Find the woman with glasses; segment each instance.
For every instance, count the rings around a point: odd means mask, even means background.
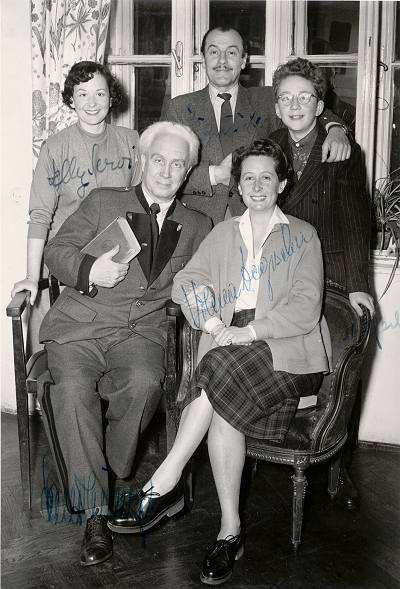
[[[286,127],[272,133],[271,138],[281,145],[293,167],[293,175],[286,189],[287,195],[284,201],[283,210],[309,222],[316,228],[322,245],[326,279],[343,287],[349,292],[350,303],[361,317],[360,303],[374,313],[373,299],[369,293],[368,270],[370,227],[369,203],[366,192],[366,178],[359,145],[352,141],[350,160],[329,164],[321,163],[322,145],[326,137],[326,131],[317,119],[324,109],[323,99],[326,89],[326,79],[321,68],[303,58],[297,58],[278,67],[273,76],[273,88],[276,100],[276,113]]]
[[[358,314],[362,316],[362,304],[374,315],[374,302],[368,285],[368,268],[370,233],[370,204],[366,192],[365,170],[359,145],[351,141],[351,159],[330,164],[321,163],[322,145],[326,137],[326,132],[318,118],[324,107],[323,101],[326,90],[326,77],[321,68],[305,59],[297,58],[278,67],[273,76],[273,87],[276,101],[275,108],[285,127],[273,133],[270,137],[280,144],[292,164],[294,171],[293,176],[286,189],[287,195],[282,205],[284,212],[308,221],[316,228],[321,241],[326,280],[343,288],[348,292],[350,302]],[[352,459],[352,446],[348,443],[344,451],[339,490],[335,500],[346,509],[356,509],[359,503],[358,493],[347,471]],[[358,428],[356,420],[352,420],[354,428]]]
[[[197,368],[186,398],[178,432],[172,450],[142,490],[135,511],[125,518],[110,518],[109,527],[115,532],[136,533],[150,529],[164,516],[176,513],[183,507],[181,476],[183,468],[207,432],[209,455],[221,508],[221,520],[215,540],[205,554],[200,579],[205,584],[221,584],[231,577],[234,562],[242,556],[244,535],[239,513],[239,495],[246,450],[245,436],[282,442],[302,394],[318,390],[323,372],[329,369],[327,352],[330,348],[328,328],[321,314],[323,287],[323,271],[320,243],[314,228],[306,222],[283,214],[276,201],[285,188],[288,169],[287,159],[279,146],[269,140],[260,140],[233,153],[233,174],[239,185],[239,192],[247,209],[242,215],[219,223],[200,245],[196,253],[174,280],[172,298],[180,304],[185,315],[193,327],[202,331]]]

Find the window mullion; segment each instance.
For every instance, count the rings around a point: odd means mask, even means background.
[[[357,97],[356,140],[361,146],[365,154],[368,187],[372,191],[373,172],[375,153],[375,136],[376,96],[378,49],[379,15],[379,4],[376,0],[371,2],[360,2],[359,40],[358,51]]]
[[[390,168],[390,155],[392,116],[393,92],[393,71],[392,62],[394,54],[395,36],[395,32],[396,2],[383,2],[382,7],[381,36],[380,55],[380,61],[388,66],[386,72],[383,67],[379,68],[378,74],[379,78],[378,83],[377,114],[376,160],[375,165],[375,178],[386,176]],[[392,34],[388,35],[389,30]]]

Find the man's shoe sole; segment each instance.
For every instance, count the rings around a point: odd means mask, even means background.
[[[175,515],[183,509],[185,502],[183,495],[176,503],[165,508],[162,512],[158,514],[156,518],[146,524],[132,527],[116,525],[111,523],[110,521],[107,522],[108,528],[114,532],[124,534],[135,534],[147,531],[156,525],[164,516],[171,517]]]

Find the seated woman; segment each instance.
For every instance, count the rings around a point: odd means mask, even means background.
[[[209,455],[221,508],[221,525],[216,541],[206,554],[200,579],[207,584],[221,584],[231,576],[233,564],[243,553],[243,534],[239,513],[239,497],[242,473],[246,454],[246,436],[277,441],[284,439],[301,395],[315,393],[330,365],[327,352],[330,348],[329,332],[321,311],[324,282],[320,243],[314,228],[302,220],[284,215],[276,203],[286,184],[289,163],[278,145],[265,139],[234,153],[233,167],[239,190],[247,209],[243,215],[218,224],[202,243],[190,262],[176,276],[172,293],[192,326],[203,331],[199,348],[199,362],[186,399],[176,439],[172,449],[141,492],[135,512],[128,517],[112,517],[108,527],[117,532],[134,533],[151,528],[162,516],[175,514],[183,505],[181,476],[183,469],[208,430]]]

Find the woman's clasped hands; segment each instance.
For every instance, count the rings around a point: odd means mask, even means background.
[[[220,346],[225,346],[233,344],[240,345],[250,345],[254,340],[254,336],[252,330],[248,326],[239,328],[240,327],[227,327],[222,323],[214,327],[211,333],[216,342]]]

